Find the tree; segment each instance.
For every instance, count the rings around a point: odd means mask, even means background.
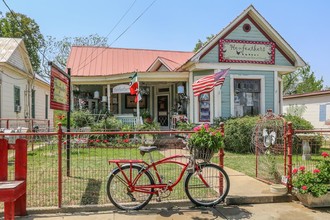
[[[58,66],[64,70],[66,67],[68,57],[72,46],[108,46],[106,37],[102,37],[96,34],[87,36],[79,37],[65,37],[61,40],[57,40],[56,38],[49,36],[46,37],[45,43],[41,49],[41,53],[43,54],[42,58],[47,56],[47,59],[42,59],[41,61],[42,75],[49,76],[49,71],[48,60],[52,61]],[[91,54],[91,56],[95,55],[97,54]]]
[[[314,92],[315,91],[319,91],[323,89],[323,80],[322,76],[321,79],[317,80],[314,74],[315,73],[310,71],[310,65],[306,65],[305,67],[302,67],[297,70],[296,71],[286,75],[283,78],[283,93],[286,95],[298,94]]]
[[[198,42],[197,42],[193,51],[194,52],[196,52],[201,48],[207,44],[214,36],[214,34],[209,35],[211,36],[206,37],[206,41],[204,42],[203,42],[199,39],[198,38]]]
[[[40,60],[38,55],[38,51],[44,43],[44,38],[40,31],[39,26],[34,20],[30,18],[23,14],[12,12],[7,12],[4,18],[1,13],[0,22],[0,37],[22,38],[26,47],[31,63],[32,67],[35,72],[38,72],[40,64]]]

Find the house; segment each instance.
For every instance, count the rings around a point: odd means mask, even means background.
[[[140,108],[149,110],[154,119],[159,122],[164,129],[170,128],[172,120],[178,114],[186,115],[191,122],[200,123],[207,122],[211,124],[216,117],[226,117],[264,114],[270,108],[276,113],[282,113],[282,76],[292,72],[306,64],[303,60],[295,51],[265,19],[255,8],[251,5],[214,37],[196,53],[187,52],[115,48],[81,46],[72,48],[67,64],[71,71],[75,107],[99,111],[103,108],[115,114],[131,114],[135,112],[137,107],[127,88],[130,81],[129,77],[137,71],[143,97]],[[212,92],[194,96],[192,89],[192,83],[204,76],[210,75],[227,68],[231,68],[222,87],[218,86]]]
[[[323,90],[325,91],[320,91],[308,93],[293,95],[283,96],[283,113],[287,114],[289,113],[294,114],[293,109],[297,110],[299,113],[299,115],[308,121],[317,129],[325,129],[323,128],[330,129],[330,90]]]
[[[30,128],[32,125],[28,119],[33,119],[34,123],[41,123],[46,125],[45,121],[53,122],[53,111],[49,107],[49,95],[50,91],[49,82],[38,75],[34,74],[26,48],[22,39],[14,38],[0,38],[0,109],[1,127],[6,127],[6,122],[8,118],[10,122],[9,127],[14,128],[21,126],[26,126]]]

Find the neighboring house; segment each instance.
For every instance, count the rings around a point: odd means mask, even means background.
[[[132,101],[132,97],[127,94],[127,86],[130,81],[129,77],[136,71],[145,97],[139,107],[148,109],[153,117],[165,128],[169,128],[172,116],[178,113],[187,115],[191,122],[200,123],[207,122],[212,123],[216,117],[224,117],[265,114],[267,109],[271,109],[276,113],[281,113],[282,107],[282,76],[292,72],[306,64],[302,59],[268,22],[251,5],[196,53],[171,51],[113,48],[80,46],[72,48],[67,65],[71,70],[75,108],[87,108],[97,113],[102,109],[107,110],[114,114],[121,114],[134,113],[136,107]],[[206,93],[197,97],[193,96],[192,83],[204,76],[209,75],[226,68],[231,68],[221,89],[217,87],[210,93]]]
[[[53,119],[53,111],[49,109],[49,96],[50,90],[49,83],[41,77],[34,74],[26,48],[22,39],[14,38],[0,38],[0,111],[1,125],[2,127],[5,119],[10,119],[13,121],[17,119],[17,124],[20,119],[31,119],[42,120],[49,119],[52,123]]]
[[[283,113],[287,115],[291,105],[291,109],[298,109],[299,107],[303,110],[301,116],[308,121],[310,121],[315,128],[325,128],[330,129],[330,90],[324,90],[326,91],[321,91],[309,93],[295,95],[283,96]]]

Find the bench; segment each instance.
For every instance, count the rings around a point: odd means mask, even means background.
[[[17,139],[15,144],[9,144],[7,139],[0,138],[0,201],[4,203],[4,220],[13,220],[15,215],[22,216],[26,215],[26,188],[27,166],[27,139]],[[8,150],[11,149],[15,150],[15,180],[8,180]]]

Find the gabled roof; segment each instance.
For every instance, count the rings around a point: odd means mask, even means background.
[[[257,26],[261,28],[263,33],[271,39],[268,40],[275,42],[277,47],[287,55],[291,59],[295,62],[295,66],[299,67],[307,65],[305,62],[296,52],[280,35],[252,5],[251,5],[246,9],[226,27],[223,29],[209,41],[206,45],[201,48],[196,53],[189,61],[194,62],[198,62],[202,56],[215,46],[218,43],[220,39],[224,38],[241,22],[247,18],[252,19],[257,25]]]
[[[136,71],[141,72],[147,72],[155,61],[159,60],[161,57],[161,62],[167,66],[170,70],[174,70],[185,62],[195,53],[191,52],[173,51],[158,50],[138,49],[118,48],[85,46],[73,46],[67,62],[67,68],[71,68],[71,76],[105,76],[129,73]]]
[[[20,69],[24,71],[25,70],[21,68],[23,67],[18,66],[17,60],[15,56],[15,52],[18,50],[20,54],[23,64],[26,69],[28,73],[33,74],[32,66],[24,43],[22,39],[18,38],[4,38],[0,37],[0,49],[1,47],[0,54],[0,63],[5,63],[9,64],[14,67]]]
[[[158,57],[147,70],[148,71],[157,71],[163,64],[168,70],[169,71],[174,71],[182,65],[182,63],[178,63],[172,60],[162,57]]]

